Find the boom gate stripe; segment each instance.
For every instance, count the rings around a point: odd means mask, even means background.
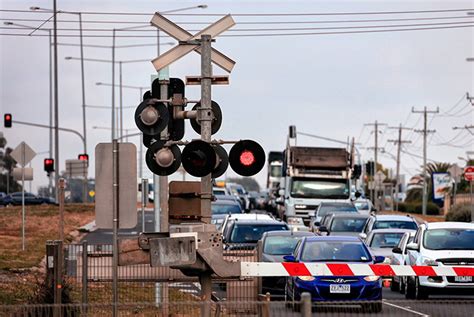
[[[241,262],[241,277],[257,277],[268,276],[272,277],[285,276],[364,276],[368,275],[383,276],[474,276],[474,266],[418,266],[374,264],[362,264],[310,263],[301,263],[285,262],[281,263],[265,262]]]

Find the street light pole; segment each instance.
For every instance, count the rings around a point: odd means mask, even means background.
[[[111,140],[113,141],[115,138],[115,35],[116,31],[114,27],[113,31],[112,44],[112,86],[111,84],[112,92],[112,109],[111,128],[112,126],[111,133]]]

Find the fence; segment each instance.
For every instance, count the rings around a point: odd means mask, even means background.
[[[85,242],[80,244],[70,244],[64,246],[64,279],[74,302],[93,303],[112,302],[112,244],[89,244]],[[148,264],[122,266],[118,268],[118,285],[119,303],[188,301],[199,299],[200,285],[197,277],[186,276],[179,270],[166,267],[152,267]],[[257,299],[259,278],[225,279],[215,277],[213,281],[213,300],[218,301],[253,301]],[[228,260],[237,260],[247,262],[257,262],[257,250],[233,250],[224,252],[224,257]]]
[[[265,300],[261,301],[229,302],[176,302],[157,305],[150,303],[139,303],[117,304],[118,316],[169,316],[192,317],[199,316],[204,305],[210,305],[211,316],[219,317],[230,316],[259,316],[263,317],[296,316],[307,317],[313,315],[329,317],[346,317],[359,315],[397,317],[414,316],[450,317],[473,316],[474,301],[465,300],[407,301],[399,301],[391,300],[382,302],[382,310],[377,314],[371,309],[381,302],[364,302],[357,304],[353,302],[327,302],[323,304],[314,304],[308,297],[300,302],[273,302]],[[114,306],[110,304],[62,304],[60,305],[30,305],[16,306],[0,305],[0,316],[23,317],[29,316],[42,317],[53,317],[60,316],[64,317],[89,316],[110,316]]]

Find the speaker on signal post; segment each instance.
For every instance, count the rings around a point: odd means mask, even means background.
[[[265,153],[263,149],[259,144],[254,141],[250,140],[241,140],[235,144],[231,149],[229,155],[229,162],[233,170],[238,174],[242,176],[252,176],[258,173],[263,167],[265,163]]]
[[[163,141],[157,141],[151,144],[146,153],[145,161],[148,167],[154,174],[162,176],[167,176],[172,174],[177,171],[181,163],[181,153],[177,145],[165,146]]]
[[[154,99],[146,99],[138,106],[135,112],[135,122],[138,128],[146,135],[159,135],[161,131],[163,131],[168,124],[169,120],[169,113],[167,107],[163,103],[159,102],[155,102]]]
[[[213,118],[211,124],[211,134],[214,134],[219,130],[222,123],[222,112],[217,102],[212,101],[211,104],[211,109],[213,116]],[[198,120],[196,119],[190,119],[190,122],[192,127],[196,133],[200,134],[201,132],[201,126]],[[201,103],[199,102],[191,109],[193,110],[197,110],[201,107]]]
[[[182,153],[182,164],[187,173],[193,176],[198,177],[203,177],[207,175],[213,171],[216,167],[216,152],[212,146],[208,143],[204,141],[200,140],[194,140],[186,145]]]

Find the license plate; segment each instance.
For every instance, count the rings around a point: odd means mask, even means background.
[[[336,284],[331,284],[330,287],[330,293],[339,293],[346,294],[350,293],[350,285]]]
[[[473,279],[472,276],[455,276],[454,279],[457,282],[472,282]]]

